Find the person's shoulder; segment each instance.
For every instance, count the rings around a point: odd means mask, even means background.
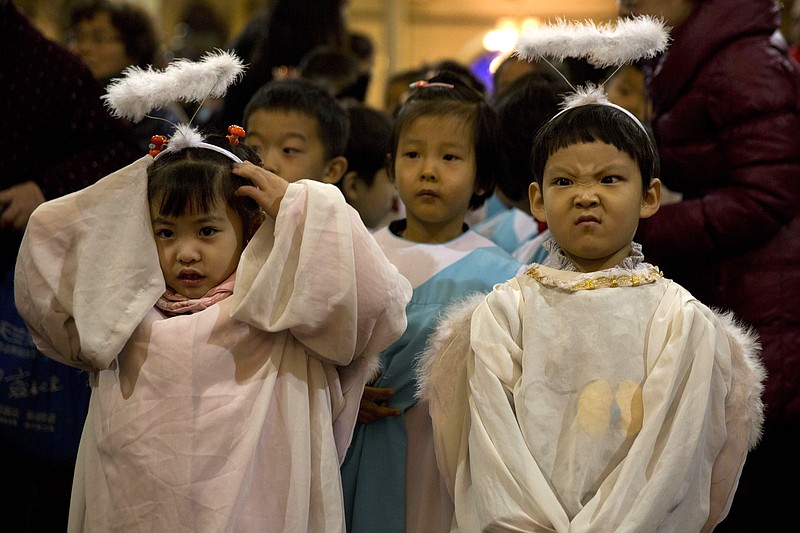
[[[473,248],[477,250],[484,250],[489,251],[497,256],[498,259],[516,261],[511,255],[511,254],[485,235],[479,233],[470,227],[461,237],[464,241],[468,241]]]
[[[479,262],[485,265],[487,275],[497,274],[507,279],[517,275],[524,265],[505,250],[487,238],[474,232],[469,232],[473,234],[468,237],[475,243],[475,248],[471,255],[474,261]]]
[[[740,41],[720,50],[714,60],[709,63],[706,80],[714,89],[709,91],[709,97],[713,100],[726,103],[727,112],[735,115],[737,111],[741,113],[767,111],[773,108],[777,110],[785,109],[788,102],[793,102],[796,109],[797,92],[800,88],[800,68],[793,62],[786,52],[772,45],[767,39],[753,37],[745,41]],[[734,102],[736,106],[727,106],[727,102]]]

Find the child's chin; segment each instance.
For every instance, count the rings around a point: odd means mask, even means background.
[[[206,295],[209,289],[204,285],[203,286],[191,287],[180,286],[174,289],[179,295],[191,299],[197,299],[202,297]]]

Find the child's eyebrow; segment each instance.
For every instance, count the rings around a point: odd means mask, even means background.
[[[226,221],[225,217],[210,215],[199,217],[199,218],[195,220],[195,223],[203,224],[208,223],[218,223]]]
[[[192,222],[198,224],[217,223],[221,223],[225,221],[225,217],[218,216],[212,215],[208,215],[199,217]],[[167,218],[162,217],[158,217],[152,220],[152,224],[165,225],[170,226],[174,226],[176,223]]]
[[[467,144],[467,146],[461,141],[447,141],[439,141],[435,143],[435,146],[442,148],[460,148],[469,147]],[[406,137],[399,142],[400,145],[415,144],[426,143],[427,140],[420,138]]]
[[[155,224],[162,225],[175,225],[167,219],[162,217],[158,217],[153,219],[152,219],[151,223],[155,225]]]
[[[296,138],[300,140],[305,141],[307,137],[302,133],[289,131],[291,132],[285,132],[282,137],[285,140],[293,138]]]

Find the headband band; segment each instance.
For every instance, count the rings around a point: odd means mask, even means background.
[[[189,147],[196,148],[201,148],[211,150],[226,156],[227,157],[237,163],[242,163],[243,161],[237,156],[231,152],[221,147],[204,142],[200,142]],[[168,144],[168,147],[158,153],[154,158],[155,161],[165,153],[180,151],[176,149],[174,150],[170,149]]]

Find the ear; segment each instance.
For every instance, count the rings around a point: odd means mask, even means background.
[[[341,156],[337,156],[329,160],[325,168],[325,173],[322,180],[325,183],[335,184],[338,183],[345,173],[347,168],[347,161],[345,157]]]
[[[660,206],[661,194],[661,183],[659,179],[653,179],[644,195],[640,210],[640,218],[649,218],[657,212]]]
[[[345,198],[348,203],[358,199],[360,193],[359,188],[360,181],[355,171],[350,171],[345,174],[341,180],[341,189]]]
[[[531,214],[540,222],[547,222],[542,192],[536,180],[529,185],[529,198]]]

